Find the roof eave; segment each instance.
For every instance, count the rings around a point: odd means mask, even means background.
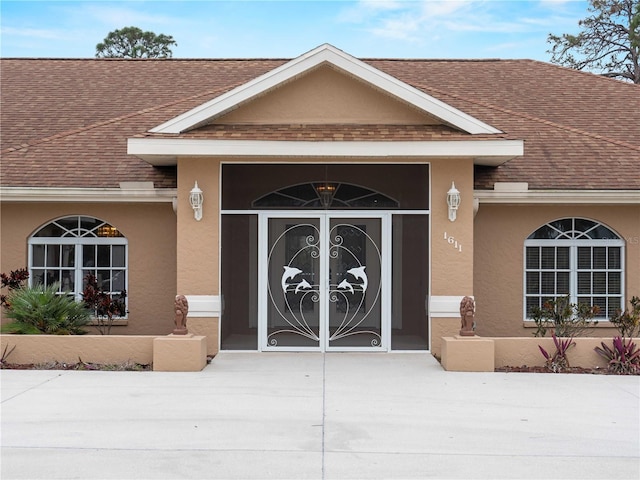
[[[558,204],[595,205],[640,205],[640,190],[589,190],[585,189],[573,190],[548,189],[547,190],[508,191],[474,190],[474,197],[482,204],[500,204],[504,205],[529,204],[549,205]]]
[[[292,157],[303,158],[425,158],[473,158],[476,165],[497,166],[524,154],[524,142],[520,140],[404,141],[349,141],[345,142],[331,141],[312,142],[308,141],[223,140],[188,139],[173,138],[129,138],[128,143],[128,154],[134,155],[155,166],[177,165],[177,158],[181,156],[239,158],[253,157],[276,158]]]
[[[32,187],[22,186],[18,187],[0,186],[0,198],[2,203],[15,202],[50,202],[73,203],[172,203],[178,191],[174,188],[91,188],[43,187]]]

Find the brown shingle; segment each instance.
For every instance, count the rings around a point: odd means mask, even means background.
[[[286,60],[122,60],[1,59],[0,71],[2,98],[0,140],[2,155],[1,184],[11,186],[114,187],[121,181],[153,181],[157,187],[175,187],[175,168],[156,168],[126,153],[126,139],[146,134],[147,130],[285,63]],[[476,167],[476,188],[492,188],[495,181],[527,181],[531,188],[594,189],[640,189],[640,86],[530,60],[374,60],[364,61],[506,133],[492,138],[524,139],[525,155],[497,168]],[[182,135],[189,137],[322,141],[482,139],[486,136],[470,136],[446,127],[382,125],[264,125],[257,126],[208,126]]]

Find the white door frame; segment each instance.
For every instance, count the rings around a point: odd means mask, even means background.
[[[276,211],[259,211],[258,217],[258,351],[365,351],[386,352],[390,351],[391,339],[391,262],[392,256],[391,211],[333,210],[280,210]],[[328,232],[331,219],[342,218],[365,219],[369,218],[380,219],[381,231],[381,242],[380,249],[382,257],[381,270],[381,329],[382,345],[378,347],[331,347],[328,343],[329,333],[328,310],[328,282],[321,281],[321,301],[319,306],[320,324],[320,341],[318,347],[295,347],[283,346],[271,347],[267,345],[268,267],[268,227],[270,218],[312,219],[320,221],[320,232],[324,235]],[[328,279],[329,264],[328,245],[326,241],[321,241],[320,264],[320,275],[322,279]]]

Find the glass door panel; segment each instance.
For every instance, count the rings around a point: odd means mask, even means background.
[[[267,293],[266,347],[313,348],[320,348],[321,295],[320,272],[321,227],[319,218],[302,219],[298,218],[268,218]]]
[[[328,348],[344,349],[359,348],[387,348],[382,342],[382,251],[381,247],[382,231],[380,218],[329,218],[327,243],[329,268],[328,273]]]

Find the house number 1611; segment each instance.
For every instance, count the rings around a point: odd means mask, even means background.
[[[460,252],[462,252],[462,244],[457,241],[453,236],[449,236],[446,231],[445,233],[444,231],[444,239],[451,245]]]

